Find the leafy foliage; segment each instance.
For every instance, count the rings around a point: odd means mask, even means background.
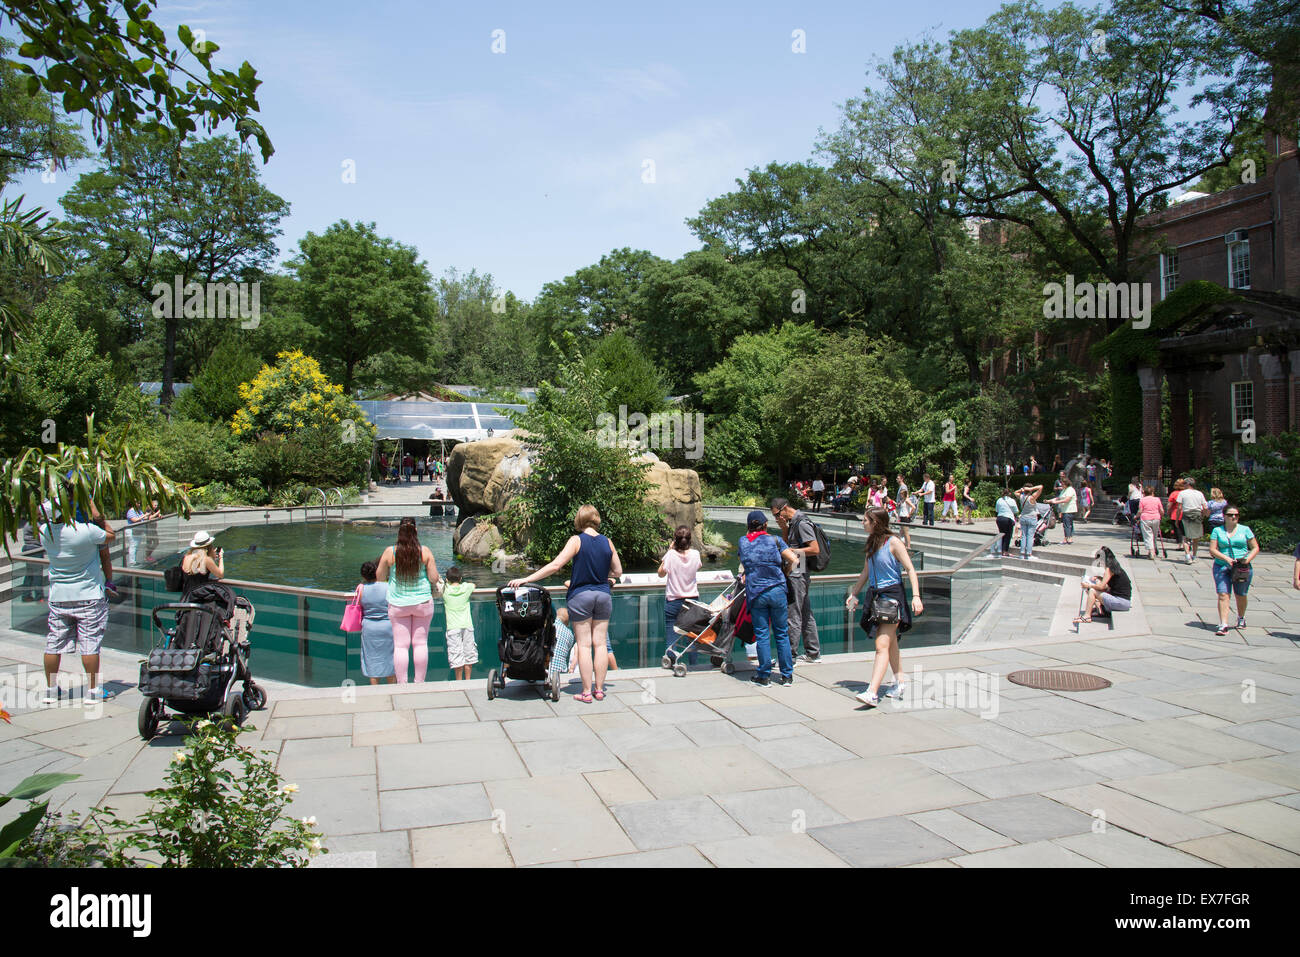
[[[114,134],[133,129],[180,139],[197,130],[200,122],[210,131],[223,121],[232,121],[242,140],[256,139],[265,162],[274,150],[265,129],[252,116],[259,108],[254,94],[261,82],[247,61],[236,72],[213,69],[212,57],[220,48],[183,24],[176,29],[180,47],[171,47],[163,29],[150,18],[154,7],[144,0],[85,0],[56,4],[30,0],[6,2],[3,15],[26,38],[17,51],[27,62],[9,62],[27,76],[27,94],[34,96],[42,91],[59,98],[66,113],[88,112],[96,142],[113,144]],[[190,65],[189,53],[198,65]]]
[[[649,487],[644,473],[648,463],[632,458],[627,449],[598,443],[595,433],[595,416],[607,407],[611,391],[599,369],[587,364],[572,342],[569,347],[575,358],[560,363],[556,386],[543,382],[535,405],[515,415],[516,425],[528,433],[524,440],[533,461],[521,494],[512,499],[500,520],[504,530],[516,542],[527,540],[525,554],[532,563],[543,564],[555,556],[573,532],[573,521],[580,505],[595,504],[602,516],[601,532],[611,539],[623,559],[631,563],[656,556],[671,534],[659,510],[645,499]]]
[[[124,863],[134,863],[126,856],[132,851],[142,852],[167,867],[221,868],[304,867],[321,848],[314,818],[296,819],[287,813],[296,785],[284,785],[272,762],[261,754],[239,744],[236,737],[247,729],[201,719],[192,721],[182,749],[176,751],[166,774],[166,786],[146,793],[153,806],[134,823],[147,829],[122,837],[117,846]],[[100,813],[117,827],[126,824],[109,809]]]

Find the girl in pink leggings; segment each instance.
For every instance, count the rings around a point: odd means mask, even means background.
[[[395,672],[398,683],[406,683],[410,659],[414,664],[414,679],[417,683],[425,681],[428,661],[427,635],[434,611],[433,588],[440,579],[431,550],[419,544],[415,520],[409,517],[402,519],[399,525],[397,544],[384,550],[375,577],[382,579],[387,576],[389,618],[393,626]]]

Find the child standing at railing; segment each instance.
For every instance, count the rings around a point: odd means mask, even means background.
[[[471,676],[472,666],[478,662],[478,657],[470,608],[470,599],[475,587],[472,582],[462,580],[462,572],[456,565],[447,570],[446,585],[442,588],[446,615],[446,634],[449,663],[456,680],[468,680]]]

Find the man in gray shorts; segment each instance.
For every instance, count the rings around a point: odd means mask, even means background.
[[[50,520],[40,525],[40,542],[49,561],[48,635],[44,658],[46,682],[42,703],[55,704],[58,700],[57,677],[62,653],[79,652],[88,680],[87,701],[104,700],[103,689],[98,687],[100,649],[106,630],[108,611],[104,576],[100,560],[100,547],[115,541],[115,532],[105,521],[92,500],[88,506],[90,521],[63,522],[55,502],[44,502],[42,514]]]

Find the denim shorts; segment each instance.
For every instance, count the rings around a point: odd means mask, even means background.
[[[1223,566],[1216,561],[1213,567],[1213,575],[1217,594],[1225,594],[1234,593],[1238,596],[1246,596],[1249,587],[1253,578],[1253,568],[1252,566],[1250,577],[1245,583],[1232,583],[1231,578],[1232,566]]]
[[[568,600],[567,606],[569,610],[570,620],[574,622],[580,622],[592,619],[596,621],[608,621],[612,614],[612,602],[610,594],[604,591],[591,590],[582,592]]]

